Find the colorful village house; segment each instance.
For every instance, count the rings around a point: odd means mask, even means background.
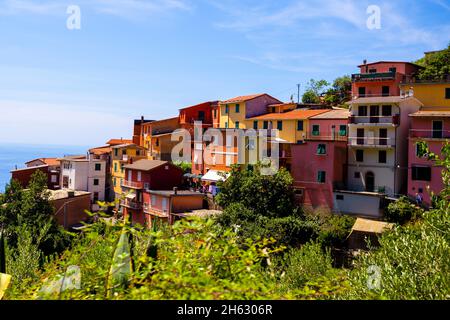
[[[47,188],[51,190],[55,190],[60,189],[60,161],[56,158],[40,158],[32,160],[25,162],[26,168],[11,170],[12,179],[18,181],[23,188],[27,188],[31,179],[32,175],[38,170],[44,173],[47,177]]]
[[[408,133],[410,126],[410,119],[409,115],[418,111],[423,104],[413,96],[400,95],[400,82],[409,77],[413,77],[419,70],[419,66],[406,62],[391,62],[381,61],[360,66],[362,72],[352,76],[353,85],[352,100],[348,103],[350,108],[347,169],[347,180],[343,190],[335,189],[334,200],[334,212],[377,218],[382,218],[386,197],[394,199],[406,193],[408,168],[407,143]]]
[[[173,149],[178,142],[176,141],[171,141],[172,134],[176,129],[180,128],[179,117],[175,117],[173,118],[165,119],[152,122],[148,125],[151,127],[151,132],[150,141],[148,152],[150,156],[149,158],[155,160],[171,161],[171,154]]]
[[[407,81],[401,84],[401,90],[406,94],[412,95],[424,104],[420,111],[410,115],[411,123],[411,127],[409,132],[408,151],[408,196],[414,201],[418,200],[422,204],[428,207],[431,205],[431,193],[438,194],[444,187],[442,179],[442,167],[437,165],[421,155],[418,151],[417,144],[420,140],[426,142],[430,151],[440,156],[443,145],[450,140],[450,79],[445,79],[438,81],[417,80]]]
[[[124,166],[139,160],[147,158],[146,150],[142,147],[132,143],[126,143],[112,146],[111,165],[111,170],[112,184],[116,201],[121,198],[123,192],[122,190],[122,186],[125,179],[125,171]]]
[[[144,213],[144,202],[148,204],[148,194],[149,190],[171,190],[175,187],[180,186],[182,182],[183,172],[180,168],[167,161],[142,159],[130,164],[124,166],[126,179],[122,183],[124,194],[120,204],[123,209],[124,217],[129,219],[133,223],[138,223],[144,225],[151,225],[151,217],[146,217],[149,213]],[[165,216],[168,220],[169,215]]]
[[[291,144],[292,158],[292,168],[291,173],[294,180],[294,184],[297,200],[300,205],[311,210],[321,209],[330,212],[333,210],[333,189],[343,184],[346,179],[347,147],[347,128],[349,111],[345,109],[333,109],[310,117],[304,121],[304,131],[306,134],[306,138],[297,144]]]

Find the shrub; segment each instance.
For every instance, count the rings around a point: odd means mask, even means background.
[[[398,200],[389,204],[385,213],[385,217],[387,221],[396,223],[403,224],[411,220],[414,220],[421,217],[423,214],[423,210],[419,208],[410,202],[408,198],[403,196]]]

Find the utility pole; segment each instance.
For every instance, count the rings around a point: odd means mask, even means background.
[[[298,102],[297,102],[299,105],[300,101],[300,84],[297,84],[298,90]]]

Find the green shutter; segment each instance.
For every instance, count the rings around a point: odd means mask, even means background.
[[[320,126],[318,125],[313,125],[312,135],[315,136],[319,136],[320,134]]]
[[[282,121],[277,121],[277,129],[280,131],[284,130],[283,129],[283,125]]]
[[[235,112],[238,113],[240,112],[240,105],[238,104],[236,104],[235,108]]]
[[[347,126],[345,125],[340,125],[339,135],[342,136],[346,136],[347,134]]]
[[[253,123],[253,127],[256,131],[258,128],[258,121],[254,121]]]

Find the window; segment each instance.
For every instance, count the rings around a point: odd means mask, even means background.
[[[99,184],[99,179],[94,179],[93,181],[93,185],[96,186],[100,185]]]
[[[431,167],[414,167],[413,165],[412,170],[412,180],[423,181],[431,181]]]
[[[225,122],[225,128],[228,128],[228,122]]]
[[[53,183],[57,183],[57,176],[55,175],[51,175],[51,182]]]
[[[213,117],[216,118],[217,118],[217,111],[215,108],[213,111]]]
[[[390,70],[389,71],[393,73],[396,73],[397,70],[396,67],[392,67],[388,69]]]
[[[142,181],[142,172],[140,171],[138,171],[137,176],[137,181],[140,182]]]
[[[418,143],[416,143],[415,147],[416,153],[416,157],[421,158],[425,156],[425,152],[420,146],[422,145]]]
[[[153,195],[151,197],[151,206],[156,206],[156,197],[157,196]]]
[[[325,155],[326,153],[326,145],[324,144],[319,144],[317,148],[317,154],[320,155]]]
[[[114,172],[115,172],[119,171],[117,170],[118,168],[117,167],[117,163],[114,163]]]
[[[378,156],[378,162],[381,163],[386,163],[387,161],[387,154],[386,150],[380,150]]]
[[[320,183],[325,183],[326,179],[326,172],[324,171],[318,171],[317,181]]]
[[[203,111],[199,111],[198,114],[198,120],[203,121],[205,120],[205,112]]]
[[[443,136],[443,121],[441,120],[437,120],[432,122],[433,133],[432,137],[434,138],[441,139]]]
[[[390,91],[390,87],[388,86],[382,86],[382,96],[389,96]]]
[[[363,162],[364,160],[364,151],[362,150],[356,150],[356,161],[359,162]]]
[[[239,125],[240,123],[241,122],[237,121],[235,123],[235,128],[238,129],[239,129]]]
[[[139,156],[141,155],[140,150],[136,150],[136,155]]]
[[[114,149],[114,154],[117,158],[118,154],[118,149],[116,149],[118,148]]]
[[[95,166],[95,171],[101,171],[101,164],[100,163],[96,163]]]
[[[376,73],[377,71],[377,69],[373,68],[371,69],[369,69],[369,73]]]
[[[366,88],[364,87],[359,87],[358,89],[358,93],[359,97],[365,97]]]
[[[157,138],[155,142],[156,147],[159,147],[159,139]]]
[[[390,105],[383,105],[382,108],[382,116],[391,116],[392,114],[392,106]]]
[[[225,106],[225,114],[228,114],[229,112],[229,108],[228,104],[226,105]]]
[[[237,104],[235,106],[235,112],[238,113],[240,112],[240,106],[241,105]]]
[[[123,174],[124,170],[124,164],[121,164],[121,171]]]
[[[297,123],[297,131],[303,131],[304,125],[304,124],[303,120],[298,120]]]
[[[95,204],[99,199],[99,193],[98,192],[94,192],[93,196],[93,200]]]
[[[254,121],[253,124],[253,129],[257,130],[258,128],[258,121]]]
[[[358,111],[358,116],[362,117],[366,117],[367,115],[367,106],[359,106]]]
[[[126,155],[127,153],[126,149],[123,149],[122,151],[122,155]]]
[[[313,125],[312,128],[312,135],[315,136],[319,136],[320,134],[320,125]]]
[[[446,88],[445,91],[445,97],[446,99],[450,99],[450,88]]]
[[[354,177],[355,179],[359,179],[361,177],[361,173],[359,172],[354,172]]]
[[[277,121],[277,129],[280,131],[284,130],[283,129],[283,122],[281,121]]]
[[[275,113],[276,112],[276,108],[274,107],[272,107],[271,110],[272,113]]]
[[[268,121],[264,121],[263,124],[263,129],[268,129]]]
[[[344,195],[336,195],[336,200],[344,200]]]
[[[346,136],[347,134],[347,126],[345,125],[340,125],[339,130],[339,135],[342,136]]]

